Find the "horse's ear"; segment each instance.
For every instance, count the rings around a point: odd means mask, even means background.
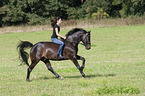
[[[88,31],[89,36],[91,33],[91,31]]]

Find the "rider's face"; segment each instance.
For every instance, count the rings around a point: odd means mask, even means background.
[[[58,21],[57,19],[57,23],[61,24],[60,23],[62,22],[61,17]]]

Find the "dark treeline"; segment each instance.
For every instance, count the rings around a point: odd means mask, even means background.
[[[5,26],[15,25],[26,24],[32,25],[39,24],[47,24],[50,20],[51,18],[56,17],[60,17],[63,19],[67,19],[67,20],[71,19],[75,19],[88,18],[86,19],[94,18],[99,19],[113,17],[119,17],[124,18],[130,16],[140,16],[144,15],[145,11],[145,0],[0,0],[0,27]]]

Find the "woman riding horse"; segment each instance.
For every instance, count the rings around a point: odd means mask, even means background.
[[[70,31],[66,34],[65,46],[63,52],[64,59],[60,58],[59,58],[57,54],[59,49],[59,45],[52,42],[39,42],[34,45],[28,41],[21,41],[19,45],[17,47],[19,50],[20,57],[24,63],[28,65],[29,66],[27,70],[27,76],[26,80],[29,81],[30,73],[31,73],[33,69],[40,60],[44,62],[50,72],[51,71],[57,78],[62,79],[62,77],[57,74],[53,69],[49,60],[66,60],[70,59],[75,65],[78,69],[83,77],[86,78],[86,76],[83,71],[83,70],[85,66],[85,58],[78,55],[77,56],[78,50],[78,45],[82,40],[83,44],[86,48],[88,51],[91,47],[90,38],[90,32],[88,32],[85,30],[78,28],[76,28],[74,29]],[[28,60],[29,56],[27,52],[25,50],[26,48],[30,48],[31,47],[30,53],[31,65],[29,65]],[[82,60],[82,66],[80,66],[77,60]]]
[[[60,26],[59,26],[62,21],[61,22],[61,18],[57,17],[58,18],[53,18],[55,19],[51,20],[51,25],[53,28],[53,33],[51,37],[51,41],[55,43],[60,45],[59,48],[58,54],[60,58],[63,58],[62,52],[64,44],[61,40],[58,39],[58,36],[64,39],[66,39],[66,37],[64,37],[59,34],[60,30]]]

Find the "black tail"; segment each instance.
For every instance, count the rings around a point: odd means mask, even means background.
[[[21,41],[19,45],[18,44],[17,48],[19,52],[19,57],[21,60],[23,62],[29,66],[28,60],[29,56],[29,55],[25,50],[26,48],[30,48],[34,45],[28,41]]]

